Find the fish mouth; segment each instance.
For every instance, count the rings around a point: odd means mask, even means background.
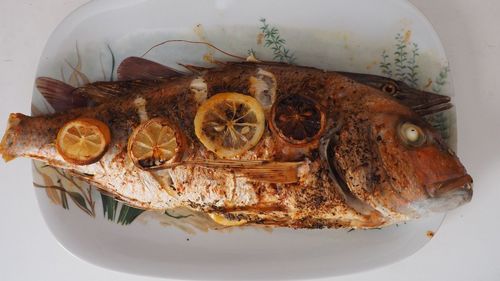
[[[457,189],[462,189],[469,190],[472,197],[472,185],[473,181],[470,175],[467,174],[462,176],[439,182],[426,189],[431,197],[442,197],[448,194],[453,192]]]
[[[437,183],[426,189],[430,197],[430,198],[420,201],[412,203],[411,206],[418,214],[422,215],[431,212],[445,212],[456,208],[466,203],[471,201],[473,193],[473,181],[470,175],[467,174],[462,176]]]

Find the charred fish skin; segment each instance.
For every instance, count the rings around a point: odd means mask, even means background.
[[[230,219],[240,219],[251,223],[300,228],[341,227],[368,228],[377,227],[422,216],[425,206],[437,205],[443,199],[437,190],[446,185],[445,198],[453,197],[455,203],[441,208],[455,207],[470,200],[470,196],[450,196],[450,192],[471,194],[470,178],[456,156],[451,154],[435,131],[426,124],[416,112],[376,89],[359,83],[343,75],[311,68],[277,64],[242,63],[230,64],[212,69],[200,69],[194,74],[158,78],[161,69],[155,68],[156,86],[121,94],[119,84],[104,85],[116,93],[110,100],[96,93],[103,85],[94,86],[93,90],[78,89],[79,94],[91,100],[90,107],[82,107],[51,115],[33,117],[14,113],[9,120],[10,125],[1,143],[0,150],[6,160],[22,156],[41,160],[55,166],[67,169],[131,205],[140,208],[161,210],[184,206],[205,212],[221,214]],[[257,146],[224,162],[204,147],[195,134],[193,120],[201,104],[220,92],[236,92],[252,96],[262,104],[268,123],[272,115],[272,106],[284,97],[304,96],[317,103],[325,117],[321,138],[332,137],[331,147],[332,155],[325,155],[320,141],[312,142],[305,146],[298,146],[278,136],[268,125]],[[187,142],[187,148],[182,157],[183,164],[159,171],[145,171],[135,166],[127,151],[127,142],[134,129],[151,118],[165,118],[179,127]],[[110,127],[112,137],[108,150],[98,162],[88,165],[74,165],[63,160],[54,147],[54,141],[60,128],[69,121],[82,117],[99,119]],[[297,162],[291,166],[294,182],[268,182],[265,177],[257,177],[259,173],[266,174],[266,169],[283,167],[283,162]],[[409,146],[400,131],[402,122],[411,122],[427,140],[418,146]],[[344,182],[344,192],[331,172],[333,166]],[[244,162],[260,161],[260,168],[241,168]],[[425,170],[426,162],[436,160],[441,163]],[[445,179],[464,178],[442,185]],[[123,73],[137,73],[120,66]],[[346,199],[346,193],[359,204]],[[276,163],[267,167],[261,163]],[[126,62],[138,65],[132,59]]]

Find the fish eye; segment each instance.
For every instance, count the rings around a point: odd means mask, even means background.
[[[423,145],[426,141],[426,136],[423,130],[418,126],[412,123],[408,122],[403,122],[399,127],[398,132],[399,130],[399,135],[401,139],[404,143],[414,147],[418,147]]]
[[[387,93],[392,95],[393,94],[397,93],[399,90],[398,86],[395,83],[389,82],[382,85],[381,90]]]

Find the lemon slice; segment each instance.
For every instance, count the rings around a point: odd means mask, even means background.
[[[296,145],[304,145],[310,143],[319,138],[325,127],[325,115],[317,102],[310,98],[302,95],[289,95],[281,98],[276,102],[274,104],[271,110],[271,120],[270,125],[272,131],[282,139],[291,144]]]
[[[99,160],[106,151],[111,139],[110,131],[107,125],[99,120],[88,118],[80,118],[68,122],[58,132],[56,140],[56,149],[61,156],[68,162],[79,165],[85,165],[93,163]]]
[[[228,219],[224,216],[220,214],[216,213],[209,213],[210,218],[215,222],[218,224],[225,226],[239,226],[243,225],[247,223],[247,221],[243,219],[241,220],[230,220]]]
[[[163,118],[154,118],[143,123],[135,129],[129,138],[128,145],[128,153],[134,164],[138,167],[146,170],[160,168],[166,164],[174,162],[181,156],[181,152],[183,149],[184,143],[182,135],[177,127],[167,120]]]
[[[200,106],[194,119],[195,133],[198,138],[207,149],[214,152],[220,157],[227,158],[242,154],[257,144],[263,135],[265,127],[265,116],[261,105],[255,98],[237,93],[221,93],[211,97]]]

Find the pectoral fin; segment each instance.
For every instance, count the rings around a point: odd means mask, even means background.
[[[108,101],[114,98],[126,96],[130,94],[139,94],[148,92],[153,91],[161,87],[161,81],[157,80],[130,80],[126,81],[104,82],[97,82],[86,85],[78,88],[73,91],[81,96],[86,97],[90,101],[90,105],[100,104],[104,102]]]

